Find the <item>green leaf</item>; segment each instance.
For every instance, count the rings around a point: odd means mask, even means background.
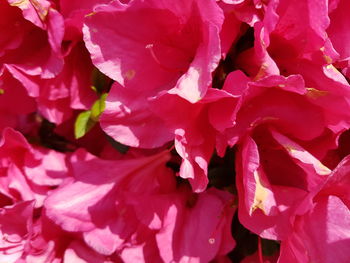
[[[94,103],[91,109],[91,115],[90,117],[93,121],[98,122],[101,114],[104,111],[105,107],[105,101],[108,94],[107,93],[103,93],[99,99]]]
[[[91,116],[91,111],[89,110],[90,111],[85,111],[79,114],[75,122],[75,131],[74,129],[75,134],[75,138],[78,139],[84,136],[96,123],[95,121],[90,118]]]
[[[0,88],[0,95],[4,94],[5,92],[5,90]]]

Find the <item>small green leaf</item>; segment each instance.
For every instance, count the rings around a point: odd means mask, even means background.
[[[75,122],[75,131],[74,129],[75,134],[75,138],[78,139],[84,136],[96,123],[95,121],[90,118],[91,114],[91,113],[90,109],[89,111],[85,111],[79,114]]]
[[[108,94],[107,93],[103,93],[100,98],[94,103],[91,109],[91,119],[96,122],[98,122],[100,116],[103,111],[104,111],[105,107],[105,100]]]
[[[4,94],[5,92],[5,90],[0,88],[0,95]]]

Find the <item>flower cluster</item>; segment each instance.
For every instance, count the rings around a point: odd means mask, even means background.
[[[197,262],[294,263],[345,263],[350,262],[350,191],[350,35],[349,2],[344,0],[96,0],[0,0],[0,262],[27,263]]]

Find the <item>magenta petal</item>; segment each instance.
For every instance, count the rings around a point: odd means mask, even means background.
[[[109,228],[107,225],[104,229],[96,228],[83,234],[85,243],[88,245],[100,254],[105,255],[111,255],[117,248],[119,246],[124,243],[124,239],[113,233]],[[118,219],[114,218],[112,218],[116,221],[120,221]]]
[[[284,239],[288,236],[292,229],[291,221],[298,210],[303,211],[308,210],[310,206],[310,199],[317,193],[315,193],[323,184],[307,186],[303,186],[302,180],[315,180],[312,178],[318,176],[311,173],[307,174],[303,171],[294,168],[296,164],[288,162],[288,157],[278,158],[275,163],[268,164],[270,159],[277,158],[276,155],[272,155],[264,156],[264,152],[269,153],[268,147],[275,148],[275,145],[268,145],[265,149],[261,146],[258,148],[256,143],[249,137],[243,144],[238,156],[237,165],[237,176],[236,180],[239,197],[239,217],[242,224],[247,228],[265,238],[272,239]],[[280,177],[281,172],[287,173],[284,177]],[[289,197],[293,194],[293,200]],[[296,175],[300,178],[295,180]],[[294,173],[288,171],[293,169]],[[267,135],[261,134],[265,137]]]
[[[234,208],[230,207],[230,195],[214,189],[211,189],[206,192],[198,195],[188,193],[184,196],[174,196],[168,201],[168,208],[165,201],[163,204],[164,214],[162,231],[157,234],[156,237],[162,259],[166,262],[190,262],[197,258],[199,261],[208,262],[213,259],[218,255],[223,255],[233,248],[235,242],[226,231],[234,212]],[[197,239],[194,244],[192,239]],[[185,206],[183,202],[187,202]]]
[[[224,141],[221,133],[232,126],[239,103],[240,95],[235,96],[223,90],[219,90],[210,88],[204,98],[200,101],[193,104],[179,96],[168,93],[160,94],[150,102],[153,111],[158,116],[163,119],[165,124],[172,129],[175,136],[175,147],[178,153],[183,159],[180,169],[180,176],[189,180],[195,192],[200,192],[204,191],[208,183],[207,172],[207,167],[215,147],[216,142],[220,140]],[[218,146],[220,153],[224,152],[227,144],[224,142]],[[221,113],[226,110],[225,116]]]
[[[66,155],[62,153],[51,150],[44,149],[35,149],[34,157],[38,161],[29,160],[33,157],[27,159],[26,163],[26,167],[24,167],[25,173],[28,179],[30,179],[34,183],[38,185],[55,186],[59,185],[68,175],[69,171],[67,165],[66,159]]]
[[[296,143],[292,141],[283,135],[278,133],[279,132],[271,131],[272,135],[277,142],[281,144],[281,146],[285,148],[286,150],[290,155],[292,157],[297,161],[296,163],[300,162],[303,164],[299,164],[306,170],[310,170],[310,173],[315,173],[322,176],[329,175],[331,172],[331,170],[325,166],[317,159],[299,145]],[[319,184],[321,182],[316,180],[315,182],[310,182],[312,188],[315,185]]]
[[[312,211],[299,219],[296,223],[295,233],[291,236],[289,240],[282,244],[280,260],[279,262],[288,262],[286,259],[291,255],[299,262],[308,262],[317,260],[322,263],[331,262],[339,262],[344,263],[349,261],[350,257],[347,249],[350,243],[350,235],[346,232],[350,225],[350,214],[349,209],[337,196],[329,196],[324,198],[320,199]]]
[[[328,10],[326,1],[310,0],[294,3],[287,0],[284,0],[279,2],[279,9],[278,13],[280,17],[278,24],[274,33],[282,35],[287,40],[292,42],[306,53],[321,48],[326,35],[325,31],[329,24]]]
[[[348,47],[345,43],[349,43],[350,39],[350,35],[348,29],[350,25],[347,18],[347,14],[346,10],[348,9],[349,5],[348,1],[340,0],[338,3],[337,8],[330,13],[330,25],[327,29],[327,33],[333,45],[336,50],[340,55],[341,60],[345,59],[349,59],[350,55],[350,51]]]
[[[44,78],[53,78],[59,73],[63,65],[63,61],[61,51],[61,43],[63,38],[64,28],[63,17],[54,9],[49,1],[41,0],[34,2],[20,2],[13,0],[8,0],[9,4],[13,6],[13,10],[17,9],[17,10],[21,9],[23,18],[16,20],[26,33],[21,45],[17,48],[15,53],[9,53],[4,63],[13,66],[30,75],[39,75]]]
[[[173,175],[165,165],[165,163],[169,158],[168,152],[163,152],[150,156],[117,161],[102,160],[80,149],[71,157],[75,179],[65,183],[59,188],[52,192],[46,200],[45,204],[47,216],[51,219],[65,230],[75,232],[82,232],[85,242],[92,248],[99,253],[109,255],[124,244],[137,229],[138,225],[133,210],[126,204],[130,201],[133,205],[134,200],[139,195],[174,189],[175,185]]]
[[[192,186],[194,192],[203,192],[206,188],[209,181],[207,177],[207,169],[210,157],[214,148],[213,142],[209,143],[209,141],[204,147],[201,145],[194,145],[188,144],[187,146],[186,138],[180,134],[176,136],[175,143],[175,147],[178,153],[183,159],[180,169],[180,173],[179,173],[182,178],[188,179]]]
[[[109,263],[113,262],[109,260],[93,251],[87,247],[82,243],[78,241],[73,241],[65,251],[64,256],[63,258],[64,262],[85,263],[93,262],[96,263]]]
[[[137,90],[141,84],[143,90],[150,90],[159,91],[165,89],[177,94],[192,102],[196,102],[204,96],[211,81],[211,74],[215,69],[221,57],[219,34],[223,20],[223,12],[214,1],[208,0],[203,1],[193,0],[189,1],[165,2],[150,1],[146,3],[138,0],[132,2],[128,5],[121,5],[116,2],[108,8],[104,6],[97,7],[95,13],[86,19],[84,30],[84,38],[88,49],[92,56],[93,63],[104,73],[124,86]],[[139,25],[135,29],[134,23]]]
[[[1,260],[11,263],[19,262],[19,261],[26,246],[27,241],[32,233],[31,233],[33,221],[32,222],[33,212],[33,201],[27,202],[21,202],[16,204],[12,206],[7,206],[0,209],[0,235],[1,239],[0,244],[0,254]]]
[[[119,142],[129,146],[147,148],[153,148],[161,146],[172,139],[174,135],[172,135],[170,130],[165,125],[163,120],[150,111],[147,98],[147,94],[139,93],[135,96],[135,91],[115,83],[112,88],[106,100],[106,108],[101,117],[100,121],[102,129],[109,135]]]
[[[68,231],[88,231],[94,228],[91,217],[89,213],[89,207],[96,205],[100,199],[104,198],[113,187],[113,183],[99,185],[89,184],[81,182],[75,182],[58,189],[56,192],[49,196],[45,203],[45,207],[47,207],[47,215],[58,224]]]

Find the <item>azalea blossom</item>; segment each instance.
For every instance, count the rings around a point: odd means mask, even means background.
[[[284,263],[293,262],[348,263],[350,259],[347,249],[350,241],[349,187],[350,135],[349,37],[348,0],[317,1],[255,0],[0,0],[0,262],[27,263],[75,263],[164,262],[195,263],[204,262]]]

